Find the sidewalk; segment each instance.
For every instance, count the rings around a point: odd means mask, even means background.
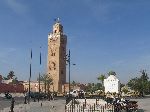
[[[51,101],[44,101],[36,102],[32,102],[29,104],[22,104],[14,106],[14,112],[65,112],[65,100],[55,100]],[[10,107],[6,108],[2,110],[0,110],[0,112],[8,112],[10,111]]]

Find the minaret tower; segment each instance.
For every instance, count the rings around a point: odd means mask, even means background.
[[[55,24],[53,26],[53,30],[52,32],[48,34],[48,58],[47,69],[48,75],[52,78],[53,82],[53,90],[56,92],[62,92],[62,85],[66,83],[66,61],[65,59],[66,55],[66,51],[67,37],[68,36],[64,35],[63,31],[63,27],[60,22],[58,18],[55,22]]]

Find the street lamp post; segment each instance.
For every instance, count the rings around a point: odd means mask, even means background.
[[[40,73],[39,71],[39,92],[38,101],[39,103],[41,89],[40,88],[40,82],[41,78]],[[41,69],[41,46],[40,48],[40,71]]]
[[[69,50],[68,60],[69,68],[69,98],[70,96],[70,92],[71,88],[70,83],[70,60],[71,62],[70,57],[70,48]]]
[[[69,70],[68,69],[69,75],[69,98],[70,96],[71,86],[70,82],[71,84],[70,78],[71,74],[70,76],[71,72],[71,69],[70,71],[71,67],[71,62],[70,50],[69,48],[69,53],[68,53],[66,58],[65,58],[68,64]],[[77,64],[72,64],[72,65],[76,65]]]
[[[38,96],[39,94],[38,98],[38,102],[39,102],[40,96],[40,81],[41,77],[40,76],[40,71],[39,73],[39,92]]]
[[[71,62],[70,50],[69,48],[69,52],[66,56],[65,59],[68,64],[68,68],[69,66],[68,70],[69,74],[68,73],[69,77],[68,75],[69,79],[69,95],[66,100],[66,105],[71,99],[71,93],[70,95],[71,87],[70,77],[71,75],[71,69],[70,71],[71,67]],[[72,64],[72,65],[76,65],[77,64]]]
[[[69,71],[68,70],[69,74],[69,98],[70,96],[70,88],[71,90],[70,83],[70,50],[69,48],[69,53],[65,56],[67,57],[64,57],[67,63],[68,63]]]
[[[28,103],[30,103],[30,96],[31,92],[30,87],[31,89],[30,85],[31,77],[31,63],[30,65],[30,70],[29,83],[29,88],[28,99]]]

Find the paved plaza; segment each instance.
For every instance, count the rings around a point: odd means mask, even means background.
[[[59,99],[55,100],[49,101],[31,102],[30,104],[21,104],[15,105],[14,110],[14,112],[65,112],[65,99]],[[150,112],[150,97],[146,97],[148,98],[144,98],[130,99],[133,100],[138,101],[139,108],[139,112]],[[7,108],[0,109],[0,112],[9,112],[10,108],[11,107],[7,107]],[[4,102],[2,101],[1,100],[0,105]]]
[[[150,97],[145,97],[147,98],[140,98],[134,99],[132,100],[138,101],[139,110],[141,110],[138,112],[150,112]]]
[[[36,102],[32,102],[29,104],[23,104],[15,105],[14,108],[14,112],[65,112],[65,100],[53,100],[51,101],[44,101]],[[6,107],[8,108],[4,108],[3,110],[0,110],[0,112],[8,112],[10,111],[10,107]]]

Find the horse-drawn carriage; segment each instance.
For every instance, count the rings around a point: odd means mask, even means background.
[[[128,112],[133,112],[134,110],[134,112],[138,110],[138,106],[137,101],[132,101],[127,100],[123,101],[120,101],[114,102],[114,106],[115,112],[120,112],[122,110],[126,110]]]
[[[129,111],[134,111],[138,110],[138,106],[137,101],[128,101],[126,106],[126,110]]]

